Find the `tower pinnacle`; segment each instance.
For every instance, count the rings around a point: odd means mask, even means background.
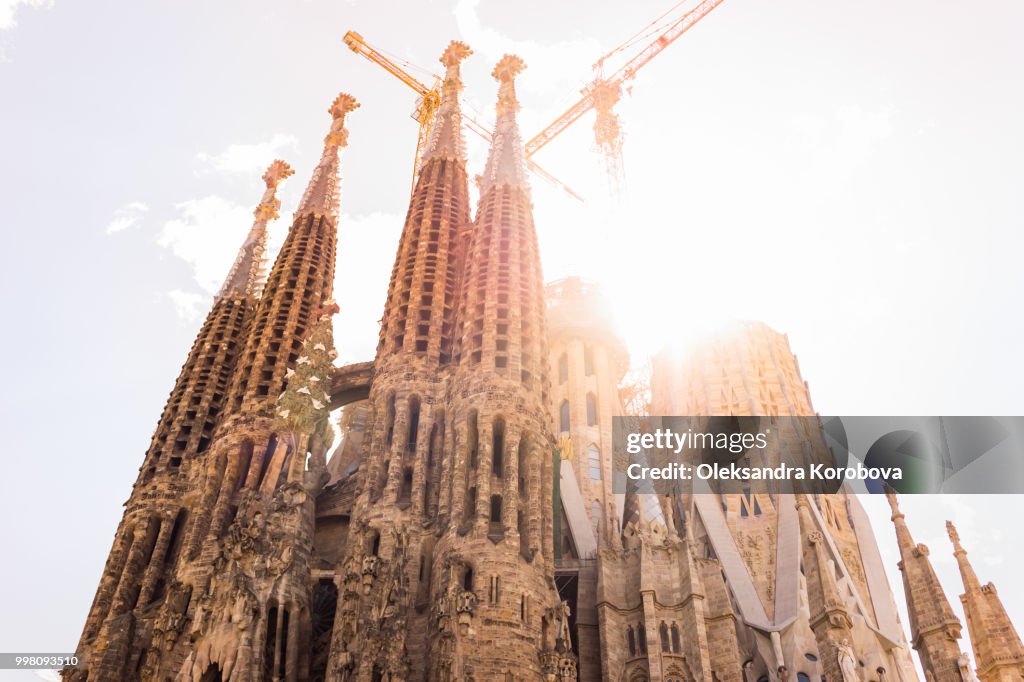
[[[465,162],[465,148],[462,132],[462,120],[459,99],[463,86],[460,71],[460,63],[473,52],[468,45],[459,41],[452,41],[438,60],[447,67],[436,121],[432,129],[421,163],[424,166],[428,160],[438,158]]]
[[[320,162],[315,170],[297,211],[298,215],[310,213],[320,216],[326,216],[336,220],[339,206],[338,187],[338,153],[341,148],[347,146],[348,131],[345,127],[345,120],[348,113],[359,107],[358,102],[350,94],[340,93],[328,110],[333,119],[330,130],[324,140],[324,149]]]
[[[492,72],[492,77],[499,81],[498,107],[497,112],[498,116],[519,111],[519,104],[515,92],[514,81],[517,75],[523,71],[526,67],[522,59],[515,55],[506,54],[498,63]]]
[[[529,187],[527,180],[525,152],[516,117],[520,107],[515,90],[515,77],[525,69],[525,64],[522,59],[514,55],[506,55],[498,62],[491,74],[500,83],[496,108],[497,119],[494,137],[481,184],[481,196],[496,185],[508,185],[528,191]]]
[[[295,172],[288,164],[280,160],[275,160],[268,168],[263,177],[266,189],[260,203],[254,211],[255,221],[217,297],[218,299],[226,297],[234,293],[240,293],[247,296],[257,295],[261,287],[266,243],[268,222],[278,218],[281,202],[276,197],[276,190],[281,181],[291,176]]]
[[[978,678],[984,682],[1013,679],[1024,667],[1024,645],[1006,612],[992,583],[981,584],[968,560],[967,553],[960,543],[960,537],[952,522],[947,521],[946,528],[954,550],[964,586],[964,593],[960,597],[965,613],[977,667]]]
[[[922,667],[938,680],[953,680],[958,679],[962,654],[956,641],[961,635],[961,624],[954,614],[929,558],[929,550],[925,545],[915,543],[901,511],[894,491],[887,489],[886,495],[893,513],[891,517],[895,527],[901,560],[899,566],[902,573],[911,630],[911,644],[920,656]]]

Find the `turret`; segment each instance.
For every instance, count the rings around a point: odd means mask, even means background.
[[[982,585],[976,575],[961,544],[959,535],[952,522],[946,521],[947,532],[954,548],[954,555],[957,561],[965,591],[960,597],[964,609],[977,668],[977,675],[981,682],[1007,682],[1020,679],[1024,672],[1024,645],[1002,604],[995,587],[991,582]]]
[[[196,559],[202,550],[208,563],[214,560],[219,549],[215,542],[203,542],[207,537],[218,538],[230,523],[240,495],[257,490],[269,495],[284,478],[290,458],[303,455],[279,446],[272,426],[276,399],[285,389],[288,375],[301,355],[303,343],[324,302],[332,298],[339,208],[339,154],[347,144],[346,115],[359,106],[353,97],[342,92],[330,106],[331,126],[325,139],[322,156],[305,191],[286,238],[275,261],[247,334],[225,402],[225,413],[216,430],[211,455],[206,461],[200,516],[192,526],[188,540],[189,558]],[[239,273],[238,282],[251,279]]]
[[[115,679],[123,674],[132,641],[136,608],[150,607],[164,598],[183,553],[186,526],[201,511],[185,496],[189,483],[187,479],[204,464],[224,408],[226,388],[232,376],[259,297],[268,222],[278,218],[276,192],[279,183],[294,173],[286,162],[275,160],[262,177],[267,187],[254,213],[254,222],[218,295],[200,330],[163,411],[117,533],[90,611],[79,649],[96,679]],[[97,660],[90,654],[93,648],[104,653]]]
[[[902,573],[911,630],[911,644],[918,653],[923,669],[937,680],[959,680],[961,652],[957,641],[961,636],[961,624],[955,615],[931,564],[928,547],[914,542],[894,492],[889,490],[886,495],[892,511],[891,519],[894,523],[901,559],[899,566]]]

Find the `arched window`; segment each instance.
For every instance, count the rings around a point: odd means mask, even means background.
[[[630,625],[627,629],[627,643],[628,649],[630,656],[635,656],[637,651],[636,646],[636,641],[635,634],[633,629]]]
[[[558,377],[559,385],[564,384],[568,379],[568,357],[566,353],[562,353],[559,358],[558,363]]]
[[[587,450],[587,456],[589,475],[591,480],[601,480],[602,476],[600,452],[595,444],[591,444]]]
[[[569,432],[570,428],[570,406],[568,400],[564,400],[561,404],[560,409],[560,432]]]
[[[647,642],[645,625],[643,623],[639,623],[637,632],[639,643],[639,650],[641,654],[647,654]]]
[[[380,532],[372,529],[367,539],[367,544],[370,555],[375,556],[379,555],[380,545]]]
[[[681,642],[680,631],[677,623],[673,622],[671,626],[671,640],[673,653],[679,653],[681,650]]]
[[[666,653],[670,652],[669,632],[667,624],[663,621],[659,624],[659,638],[661,647],[661,651]]]
[[[587,426],[596,426],[598,423],[598,415],[596,398],[593,393],[588,393],[586,397]]]
[[[505,422],[500,416],[494,420],[492,431],[492,473],[499,477],[503,476],[504,450],[504,442]]]

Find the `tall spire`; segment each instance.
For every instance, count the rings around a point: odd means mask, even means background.
[[[810,509],[811,503],[806,494],[800,492],[795,498],[803,547],[802,556],[802,566],[806,575],[808,599],[810,610],[810,626],[815,635],[822,659],[822,670],[831,679],[844,679],[842,660],[847,656],[853,656],[853,624],[849,610],[840,591],[836,578],[835,562],[827,545],[827,540],[814,521]]]
[[[526,68],[522,59],[514,55],[505,55],[494,68],[492,75],[500,83],[496,108],[497,120],[491,148],[482,179],[481,196],[494,186],[508,185],[528,191],[526,160],[523,143],[516,119],[516,114],[520,108],[515,89],[515,77]]]
[[[324,141],[324,150],[320,161],[313,174],[297,211],[297,215],[313,214],[337,219],[339,207],[338,179],[339,150],[347,145],[348,132],[344,125],[347,114],[360,106],[350,94],[341,93],[334,101],[328,111],[333,117],[331,128]]]
[[[463,88],[460,71],[460,64],[464,59],[472,54],[472,50],[464,42],[452,41],[439,59],[446,69],[437,117],[420,164],[425,165],[428,160],[437,158],[465,162],[465,146],[462,130],[462,116],[458,98]]]
[[[965,592],[960,597],[965,613],[977,667],[978,678],[983,682],[1016,679],[1024,667],[1024,645],[1005,610],[992,583],[981,584],[974,571],[961,544],[959,535],[952,522],[946,521],[947,532],[954,548],[954,553],[960,570]]]
[[[922,544],[915,544],[898,503],[896,493],[887,488],[886,495],[892,511],[891,519],[895,526],[901,559],[899,566],[902,573],[911,630],[911,644],[918,653],[923,669],[937,680],[959,680],[962,653],[956,641],[961,635],[961,625],[954,613],[930,562],[928,548]]]
[[[257,296],[262,284],[268,222],[278,218],[281,201],[275,197],[279,183],[293,174],[294,170],[285,161],[275,160],[268,168],[263,177],[266,189],[260,203],[254,211],[255,220],[217,297],[219,299],[237,293],[247,296]]]

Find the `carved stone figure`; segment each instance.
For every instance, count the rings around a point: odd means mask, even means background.
[[[186,586],[176,580],[171,586],[163,606],[153,629],[163,637],[163,649],[170,650],[184,628],[185,615],[191,594],[191,587]]]
[[[843,677],[843,682],[861,682],[857,672],[857,663],[853,649],[848,640],[844,640],[837,646],[837,656],[839,667]]]
[[[456,609],[458,613],[468,613],[472,614],[474,612],[477,600],[475,593],[468,591],[463,591],[458,597]]]

